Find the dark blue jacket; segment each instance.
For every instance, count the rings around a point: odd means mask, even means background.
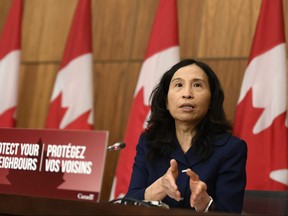
[[[140,137],[139,142],[136,148],[137,153],[136,154],[129,188],[125,197],[134,198],[143,201],[145,189],[160,177],[164,175],[169,167],[171,159],[175,159],[178,164],[179,174],[176,182],[181,195],[184,199],[182,201],[178,202],[166,196],[162,201],[169,205],[171,207],[190,208],[190,196],[191,192],[189,186],[189,179],[186,173],[182,173],[181,170],[189,168],[197,174],[199,175],[200,179],[207,184],[207,191],[214,201],[215,210],[225,212],[241,213],[243,205],[244,194],[246,183],[246,172],[247,146],[245,142],[227,133],[226,133],[219,136],[213,143],[214,150],[210,157],[204,161],[191,150],[191,148],[184,154],[178,142],[177,147],[171,154],[169,158],[159,158],[156,163],[152,164],[146,161],[147,147],[147,141],[144,133]]]

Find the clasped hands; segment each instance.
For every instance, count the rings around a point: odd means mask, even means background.
[[[191,207],[196,209],[197,212],[201,212],[205,210],[210,200],[210,198],[207,192],[207,184],[200,180],[198,175],[190,169],[187,169],[186,173],[190,178],[189,184],[191,192],[190,201],[190,205]],[[176,184],[176,180],[179,174],[177,161],[173,158],[170,162],[170,166],[166,173],[159,179],[161,182],[162,187],[165,192],[169,197],[178,201],[182,200],[181,199],[181,195],[177,185]]]

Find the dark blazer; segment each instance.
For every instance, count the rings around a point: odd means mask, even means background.
[[[180,171],[189,168],[200,176],[198,177],[207,184],[207,191],[214,201],[213,203],[216,211],[230,212],[237,213],[241,213],[243,205],[244,194],[246,183],[246,172],[247,146],[245,142],[227,133],[218,136],[213,143],[214,151],[208,159],[203,160],[190,149],[184,154],[178,142],[177,147],[171,154],[169,158],[159,158],[156,163],[152,164],[146,161],[147,145],[147,141],[145,138],[145,132],[140,137],[136,149],[137,153],[136,154],[129,188],[125,197],[134,198],[143,201],[145,189],[160,177],[164,175],[169,167],[171,159],[175,159],[178,164],[179,174],[176,182],[181,195],[184,199],[178,202],[167,196],[162,201],[169,205],[171,207],[190,208],[190,196],[191,192],[189,186],[189,177]]]

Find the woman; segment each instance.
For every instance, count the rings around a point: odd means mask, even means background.
[[[164,74],[160,81],[151,94],[151,113],[147,129],[141,135],[136,148],[137,152],[133,167],[133,171],[129,188],[126,197],[142,200],[161,200],[171,207],[193,208],[199,212],[216,211],[241,213],[246,182],[246,170],[247,147],[246,142],[231,135],[232,126],[226,119],[223,107],[224,95],[219,81],[212,69],[204,63],[191,59],[181,61]]]

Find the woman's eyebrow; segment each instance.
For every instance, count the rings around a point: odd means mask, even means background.
[[[171,82],[183,80],[182,78],[177,77],[173,79],[172,78]]]
[[[179,77],[177,77],[173,79],[172,78],[171,82],[178,81],[180,81],[185,80]],[[206,82],[203,80],[205,79],[199,78],[193,78],[192,80],[193,82],[198,81]]]
[[[205,82],[204,79],[199,78],[195,78],[191,80],[196,81],[200,81]]]

